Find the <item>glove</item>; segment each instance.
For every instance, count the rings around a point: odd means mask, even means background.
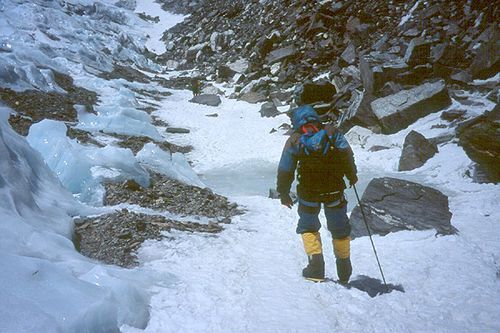
[[[354,174],[347,177],[349,182],[350,187],[351,187],[357,183],[358,182],[358,178],[356,174]]]
[[[280,193],[280,198],[281,204],[291,209],[293,205],[293,202],[289,194],[290,193]]]

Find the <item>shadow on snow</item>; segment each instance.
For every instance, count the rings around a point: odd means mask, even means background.
[[[358,275],[352,280],[347,284],[342,284],[337,280],[328,279],[327,281],[332,281],[338,284],[343,286],[348,289],[354,288],[367,293],[372,298],[380,295],[392,292],[394,290],[399,291],[405,293],[403,286],[401,284],[397,284],[397,285],[389,283],[385,285],[381,280],[363,275]]]

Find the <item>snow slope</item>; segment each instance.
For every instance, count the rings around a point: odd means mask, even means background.
[[[412,128],[430,137],[446,134],[447,129],[430,129],[441,120],[438,112],[420,120],[409,128],[390,136],[378,135],[357,127],[348,133],[359,167],[365,174],[388,175],[415,180],[437,188],[449,195],[453,223],[460,231],[458,235],[437,237],[434,231],[407,231],[374,238],[388,282],[402,284],[406,293],[394,292],[373,298],[358,289],[347,290],[333,283],[313,284],[301,279],[301,269],[307,263],[299,236],[294,233],[297,218],[296,209],[289,210],[281,206],[278,201],[265,198],[266,194],[232,196],[233,200],[246,208],[247,214],[238,217],[218,236],[174,234],[174,241],[146,242],[139,253],[144,266],[161,274],[174,274],[176,282],[167,288],[154,288],[151,317],[146,332],[322,332],[329,330],[359,332],[496,332],[500,329],[498,315],[500,308],[500,248],[498,223],[500,216],[497,208],[500,192],[497,186],[490,184],[474,184],[464,175],[471,163],[461,148],[452,142],[440,146],[440,152],[419,169],[404,173],[397,173],[397,164],[405,136]],[[205,107],[186,102],[190,97],[188,92],[178,91],[167,99],[159,115],[173,125],[191,128],[189,136],[171,135],[168,140],[182,144],[191,144],[195,148],[190,155],[198,172],[210,172],[211,168],[231,170],[233,175],[241,174],[234,179],[234,187],[247,187],[243,166],[259,166],[263,161],[277,163],[285,137],[281,131],[269,135],[270,129],[278,126],[287,118],[265,119],[258,115],[259,106],[224,99],[219,107]],[[378,278],[379,274],[368,238],[360,238],[352,241],[352,258],[355,273]],[[323,227],[323,240],[326,256],[327,276],[336,278],[330,237]],[[387,144],[391,149],[373,153],[367,151],[374,144]],[[467,112],[474,114],[482,110],[468,107]],[[215,119],[204,116],[216,112],[220,115]],[[124,327],[124,332],[140,332],[135,329]],[[268,178],[269,187],[274,187],[274,178]],[[493,107],[486,100],[484,108]]]
[[[179,23],[181,22],[186,18],[182,15],[178,15],[163,11],[160,4],[151,0],[149,1],[138,1],[135,10],[136,13],[144,13],[153,17],[157,17],[159,22],[155,23],[149,22],[142,30],[147,34],[148,38],[145,44],[149,50],[157,54],[163,54],[166,50],[165,44],[161,39],[164,32]]]

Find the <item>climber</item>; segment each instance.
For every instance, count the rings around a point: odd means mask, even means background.
[[[290,194],[291,185],[295,177],[295,171],[297,167],[297,176],[298,212],[299,218],[296,232],[302,236],[305,251],[308,257],[308,265],[303,270],[303,278],[314,281],[323,281],[325,277],[325,272],[321,238],[319,231],[321,225],[318,217],[322,204],[324,209],[328,229],[332,235],[334,252],[336,259],[337,274],[340,283],[347,284],[352,272],[350,257],[350,233],[351,229],[346,212],[347,202],[343,192],[346,187],[343,177],[346,176],[351,186],[357,182],[357,172],[352,151],[343,134],[332,125],[323,126],[317,113],[310,105],[300,105],[300,99],[295,99],[299,107],[292,112],[292,124],[294,132],[287,141],[284,147],[279,164],[277,180],[277,190],[280,194],[281,203],[290,209],[293,204]]]

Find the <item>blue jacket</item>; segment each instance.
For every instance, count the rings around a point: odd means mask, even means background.
[[[282,194],[289,193],[291,185],[295,177],[295,171],[298,169],[297,177],[298,181],[297,189],[299,197],[307,201],[322,202],[328,202],[333,197],[346,188],[343,178],[345,176],[350,180],[355,178],[357,173],[352,150],[343,134],[332,126],[328,125],[323,128],[326,133],[327,140],[324,144],[328,145],[327,149],[321,149],[317,152],[309,152],[304,147],[303,140],[301,140],[302,134],[297,131],[292,134],[285,144],[278,167],[277,186],[277,191]],[[292,123],[296,130],[302,126],[299,119],[294,119],[295,113],[292,117]],[[321,127],[320,123],[313,121],[317,126]]]

